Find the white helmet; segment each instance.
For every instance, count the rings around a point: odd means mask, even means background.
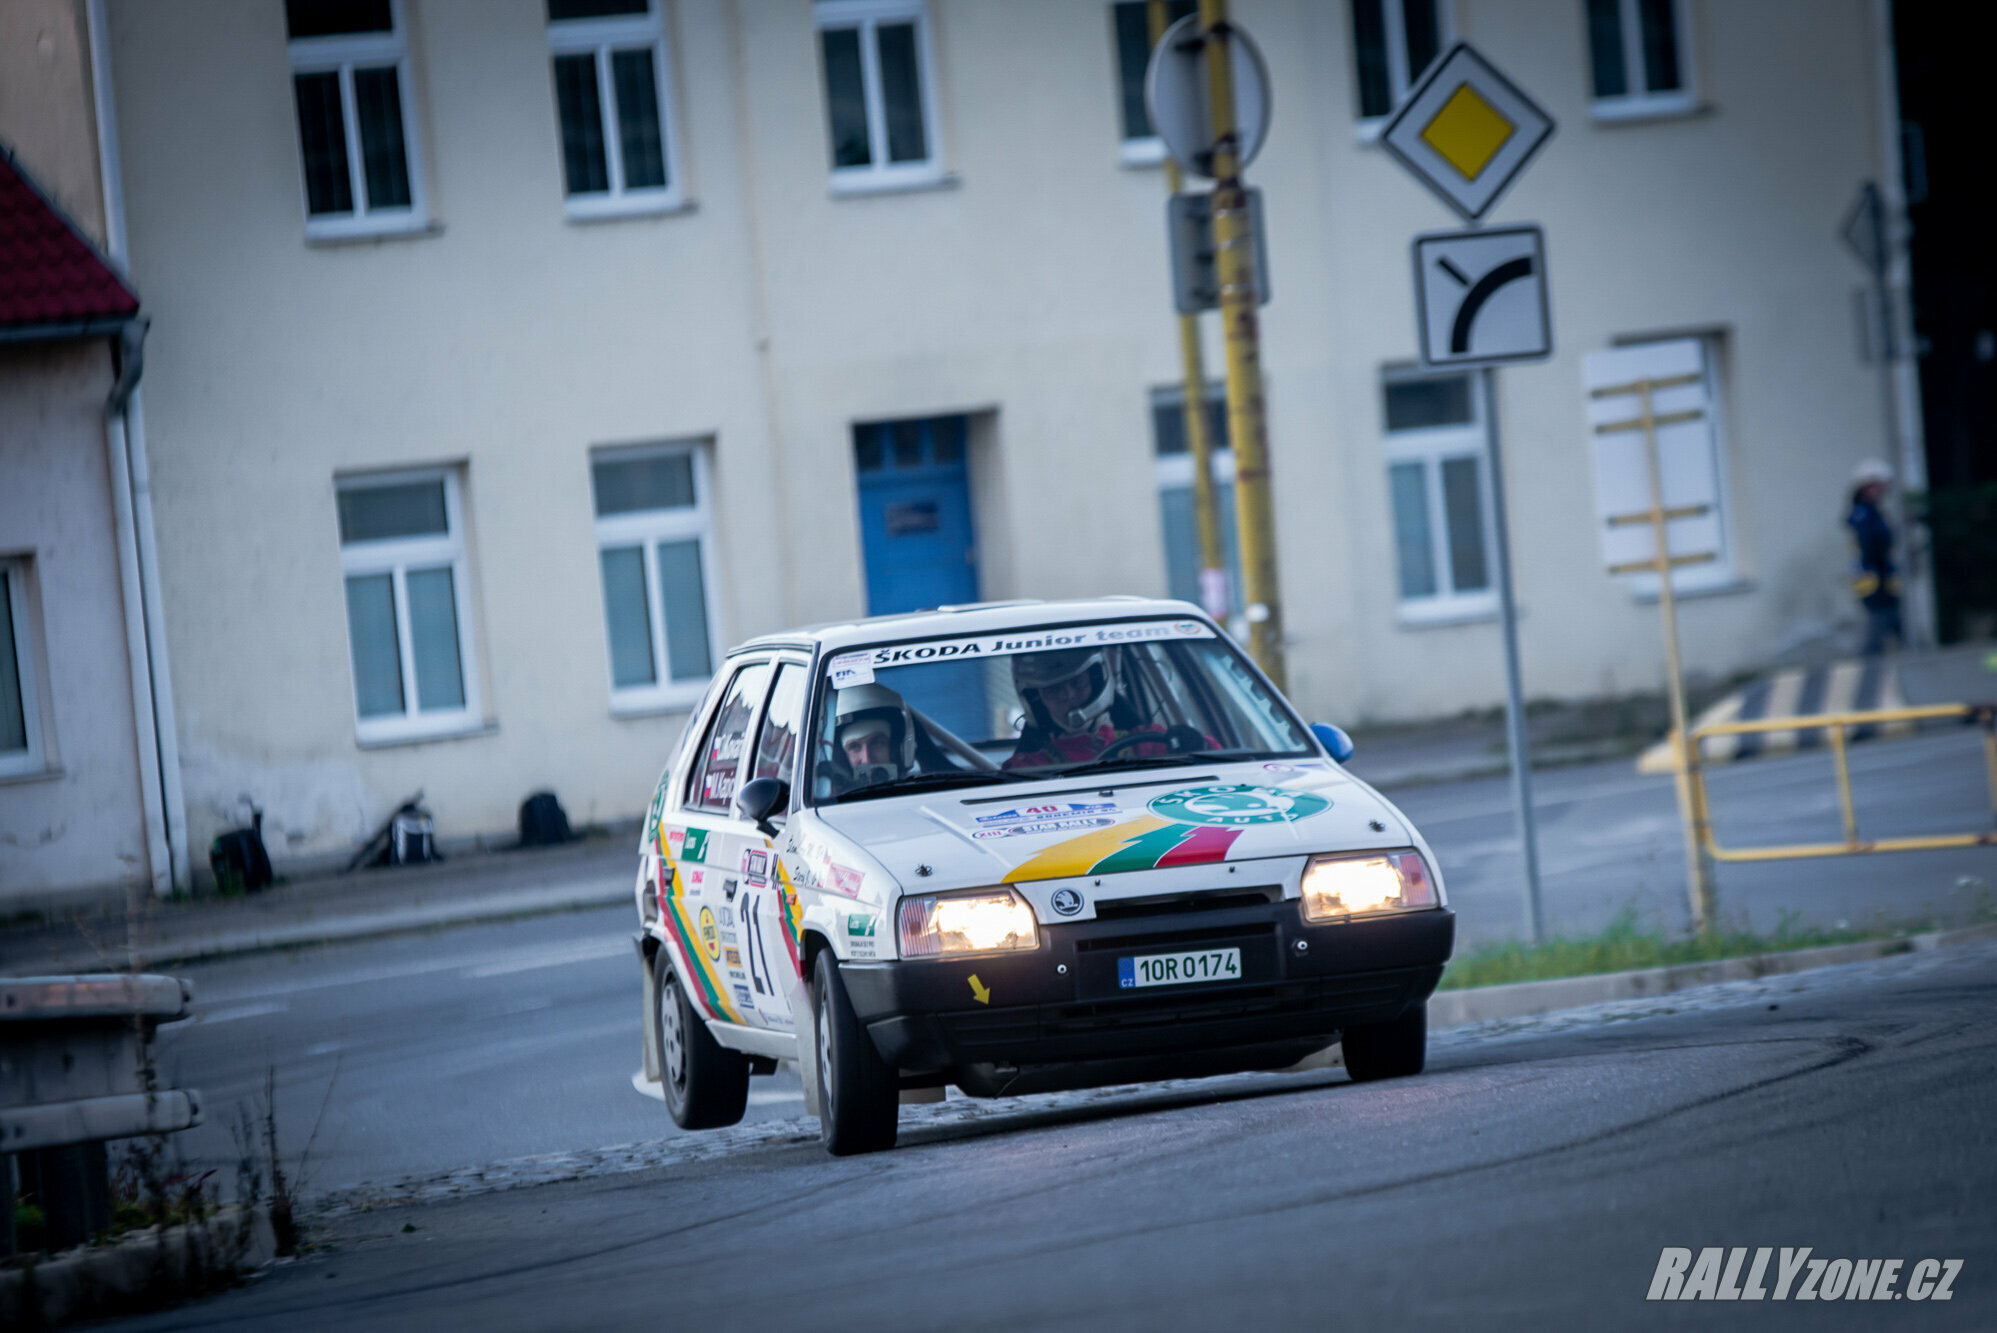
[[[1014,685],[1034,722],[1042,728],[1061,734],[1076,734],[1094,730],[1111,707],[1117,689],[1117,649],[1106,646],[1014,655],[1012,666]],[[1086,679],[1089,688],[1081,703],[1056,715],[1044,700],[1044,690],[1079,679]]]
[[[915,764],[915,735],[902,696],[885,686],[870,683],[838,690],[835,707],[835,738],[841,754],[857,779],[867,786],[896,779],[912,772]],[[849,743],[878,735],[886,737],[889,762],[881,764],[853,764],[844,754]]]
[[[1860,486],[1876,483],[1889,484],[1894,480],[1894,470],[1885,460],[1877,458],[1869,458],[1859,463],[1853,474],[1853,484]]]

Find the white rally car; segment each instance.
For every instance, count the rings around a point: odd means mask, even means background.
[[[948,1083],[978,1097],[1289,1066],[1339,1040],[1352,1079],[1419,1073],[1425,1061],[1425,1003],[1452,951],[1454,923],[1432,853],[1398,809],[1340,767],[1352,744],[1336,727],[1306,727],[1253,664],[1202,614],[1185,603],[1113,598],[1090,602],[994,604],[880,618],[758,638],[731,652],[657,788],[644,831],[636,891],[646,998],[645,1067],[683,1128],[720,1127],[743,1117],[750,1077],[793,1059],[832,1153],[891,1147],[901,1101],[936,1100]]]

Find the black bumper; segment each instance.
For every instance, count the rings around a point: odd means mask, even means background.
[[[1042,926],[1043,946],[1030,953],[971,958],[842,964],[839,972],[859,1017],[885,1059],[906,1071],[957,1071],[973,1066],[1005,1067],[1186,1056],[1263,1045],[1278,1065],[1324,1045],[1347,1026],[1390,1020],[1428,999],[1453,948],[1454,918],[1446,909],[1320,926],[1304,922],[1296,899],[1217,910]],[[1118,959],[1133,955],[1226,947],[1240,947],[1242,980],[1125,990],[1118,983]],[[1291,1046],[1300,1053],[1285,1061],[1278,1057]]]

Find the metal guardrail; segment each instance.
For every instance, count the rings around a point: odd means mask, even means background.
[[[105,1141],[179,1131],[202,1123],[201,1103],[195,1091],[153,1088],[144,1050],[158,1024],[188,1016],[193,991],[186,981],[159,975],[102,974],[0,979],[0,1182],[7,1223],[13,1222],[13,1158],[20,1157],[23,1181],[34,1180],[47,1218],[47,1241],[52,1249],[81,1242],[110,1219]],[[0,1227],[0,1253],[12,1252],[12,1225]]]
[[[1774,731],[1823,731],[1828,735],[1835,766],[1844,834],[1843,842],[1796,844],[1726,849],[1717,844],[1709,819],[1702,828],[1705,852],[1718,862],[1746,862],[1880,852],[1911,851],[1997,845],[1997,705],[1947,704],[1855,711],[1715,723],[1694,729],[1689,737],[1695,749],[1708,737]],[[1993,829],[1976,833],[1869,839],[1859,837],[1847,757],[1847,730],[1853,726],[1959,718],[1981,724],[1993,814]],[[1707,805],[1704,770],[1694,763],[1688,775],[1701,810]]]

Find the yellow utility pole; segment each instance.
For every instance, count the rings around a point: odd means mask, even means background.
[[[1199,0],[1200,23],[1204,33],[1214,141],[1212,211],[1221,317],[1226,350],[1229,433],[1234,455],[1237,528],[1250,653],[1279,689],[1286,688],[1281,608],[1274,537],[1264,395],[1259,355],[1258,302],[1253,231],[1247,193],[1241,178],[1241,145],[1236,115],[1227,0]]]
[[[1203,609],[1223,623],[1229,611],[1216,495],[1211,472],[1212,444],[1206,407],[1206,384],[1197,314],[1182,314],[1178,318],[1183,394],[1183,422],[1193,470],[1193,497],[1200,561],[1199,593]],[[1150,44],[1154,51],[1169,25],[1166,0],[1149,0],[1147,11]],[[1178,162],[1168,153],[1165,158],[1165,177],[1170,197],[1178,195],[1184,182]]]

